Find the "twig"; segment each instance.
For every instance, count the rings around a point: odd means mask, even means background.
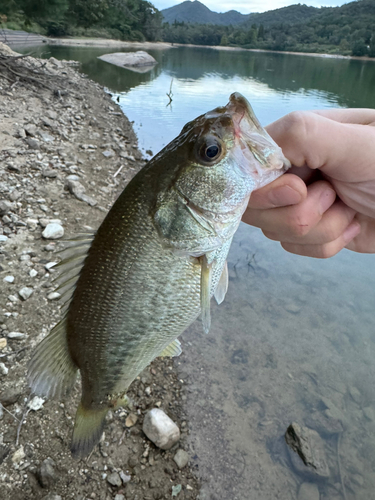
[[[8,353],[2,354],[1,353],[0,358],[7,357],[9,356],[16,355],[25,350],[29,347],[27,346],[24,347],[16,351],[12,351]]]
[[[127,429],[125,429],[122,434],[118,443],[119,447],[122,444],[123,440],[124,439],[126,435]]]
[[[342,433],[341,431],[338,435],[337,444],[337,457],[339,474],[342,491],[342,493],[344,500],[347,500],[346,491],[343,479],[341,467],[340,450],[340,448]]]
[[[121,165],[120,167],[113,176],[114,178],[120,173],[124,166],[125,165]]]
[[[19,422],[19,419],[16,417],[8,410],[0,403],[0,405],[3,409],[4,410],[16,420]]]
[[[166,93],[166,95],[167,95],[169,99],[169,104],[168,102],[167,106],[171,105],[172,101],[172,97],[173,95],[172,91],[173,77],[171,81],[169,93]]]
[[[25,409],[22,415],[22,417],[19,423],[17,430],[16,447],[17,445],[18,447],[21,428],[23,424],[26,417],[30,411],[30,407],[29,409],[27,406],[30,400],[30,395],[29,395],[26,402]]]

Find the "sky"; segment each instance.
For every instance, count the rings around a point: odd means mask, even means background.
[[[211,10],[215,12],[226,12],[230,10],[236,10],[244,15],[253,12],[263,12],[280,8],[299,3],[304,3],[309,6],[319,7],[323,6],[328,7],[340,6],[351,1],[349,0],[306,0],[308,1],[298,0],[294,1],[288,0],[253,0],[249,1],[245,0],[199,0]],[[149,0],[160,10],[182,3],[183,0]]]

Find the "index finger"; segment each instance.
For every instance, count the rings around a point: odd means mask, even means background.
[[[373,159],[375,155],[375,128],[363,125],[338,122],[314,112],[293,112],[274,122],[267,127],[267,131],[282,149],[285,155],[294,166],[301,167],[306,165],[311,169],[319,169],[327,175],[340,179],[347,174],[344,167],[360,171],[361,178],[356,180],[367,180],[368,176],[373,177]]]

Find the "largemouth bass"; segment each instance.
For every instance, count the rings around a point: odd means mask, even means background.
[[[116,201],[96,233],[77,236],[60,265],[62,271],[59,290],[66,302],[62,312],[63,318],[37,347],[30,363],[28,377],[32,391],[38,395],[61,397],[73,386],[79,369],[82,382],[82,398],[77,410],[71,447],[72,455],[78,458],[87,455],[100,439],[107,411],[125,403],[128,386],[152,360],[159,356],[174,356],[181,352],[178,336],[201,314],[205,332],[210,329],[210,301],[213,294],[219,304],[224,299],[228,284],[226,260],[230,245],[252,191],[270,182],[283,173],[290,165],[281,150],[261,126],[246,99],[235,92],[226,106],[217,108],[186,124],[179,135],[147,164],[131,181]]]

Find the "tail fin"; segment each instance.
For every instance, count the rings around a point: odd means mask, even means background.
[[[108,411],[108,408],[92,409],[85,409],[81,403],[80,403],[77,410],[71,446],[71,450],[73,457],[77,459],[82,458],[89,454],[97,443],[99,442],[103,431],[105,417]]]
[[[36,348],[29,365],[28,370],[28,382],[32,392],[41,396],[54,397],[58,398],[66,394],[71,388],[75,381],[78,369],[71,358],[68,347],[66,328],[66,317],[53,328],[49,334]]]

